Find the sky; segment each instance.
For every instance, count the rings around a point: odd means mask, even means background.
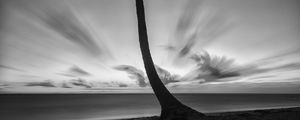
[[[182,93],[300,93],[300,33],[300,27],[299,0],[228,0],[224,1],[212,0],[145,0],[146,19],[151,53],[158,72],[163,82],[171,92]],[[0,37],[0,91],[16,93],[23,92],[87,92],[106,93],[151,92],[150,86],[144,70],[138,40],[135,4],[133,0],[63,0],[56,0],[50,1],[42,0],[2,0],[1,6]],[[220,73],[215,72],[210,66],[217,68]]]

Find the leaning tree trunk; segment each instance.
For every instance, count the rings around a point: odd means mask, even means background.
[[[173,96],[167,89],[161,81],[155,69],[155,68],[151,55],[149,48],[148,40],[147,31],[145,20],[145,14],[144,9],[143,0],[136,0],[136,8],[138,24],[139,41],[145,69],[150,82],[152,88],[161,106],[161,114],[160,119],[163,120],[200,120],[205,118],[205,115],[190,108],[184,105]]]

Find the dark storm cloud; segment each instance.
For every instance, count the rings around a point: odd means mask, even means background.
[[[141,87],[146,87],[147,85],[146,81],[146,77],[143,71],[132,66],[128,65],[120,65],[115,67],[114,68],[114,69],[127,72],[128,73],[130,78],[133,79],[137,80],[137,84]]]
[[[20,69],[8,66],[4,65],[1,65],[0,63],[0,68],[3,68],[16,71],[21,72],[25,72],[25,71]]]

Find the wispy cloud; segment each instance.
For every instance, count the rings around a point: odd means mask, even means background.
[[[25,72],[25,71],[17,68],[4,65],[1,65],[0,63],[0,68],[2,68],[16,71],[21,72]]]
[[[127,72],[130,76],[128,76],[132,79],[135,79],[140,87],[145,87],[149,85],[148,78],[142,70],[138,69],[135,67],[128,65],[121,65],[114,67],[114,69]],[[179,82],[179,75],[175,75],[171,73],[165,69],[162,68],[157,65],[155,65],[155,66],[157,73],[161,80],[164,85],[165,83],[165,85],[170,83]]]
[[[176,51],[177,56],[174,61],[175,63],[181,60],[181,58],[185,57],[191,54],[193,48],[198,42],[201,48],[208,44],[214,42],[218,38],[223,35],[227,32],[230,31],[233,26],[233,23],[228,20],[228,16],[223,12],[220,11],[204,10],[203,1],[201,0],[190,0],[189,2],[188,0],[184,9],[179,17],[178,23],[177,23],[174,34],[172,34],[174,40],[171,40],[170,44],[171,45],[167,47],[167,51],[168,50]]]
[[[29,16],[34,20],[45,25],[49,29],[55,32],[59,35],[63,37],[92,55],[97,56],[103,56],[112,58],[112,55],[110,51],[106,46],[104,40],[100,39],[102,37],[95,34],[94,29],[87,25],[89,24],[84,22],[83,17],[79,17],[72,7],[72,5],[66,2],[46,1],[33,0],[29,1],[20,1],[16,2],[12,1],[11,2],[7,1],[11,5],[22,12]]]
[[[51,80],[47,80],[39,82],[30,82],[25,84],[25,86],[31,87],[32,85],[33,87],[36,86],[48,87],[65,88],[74,88],[79,87],[88,88],[92,88],[93,86],[93,84],[92,83],[87,81],[87,80],[80,78],[76,78],[78,79],[73,79],[67,80],[60,82],[55,82]]]
[[[156,70],[159,76],[163,83],[163,84],[167,84],[175,82],[178,82],[179,76],[180,75],[175,75],[171,73],[165,69],[162,68],[157,65],[155,65]]]
[[[287,57],[288,56],[292,56],[299,55],[300,53],[300,47],[297,48],[288,50],[286,50],[280,53],[273,55],[257,60],[256,62],[263,63],[261,64],[265,63],[269,63],[268,62],[276,60]]]
[[[56,86],[53,81],[49,80],[45,80],[47,81],[37,82],[31,82],[26,84],[25,86],[37,86],[50,87],[56,87]]]
[[[128,73],[130,78],[133,79],[137,80],[137,84],[141,87],[145,87],[147,86],[146,77],[143,71],[132,66],[128,65],[121,65],[114,67],[114,69],[127,72]]]
[[[240,73],[244,76],[251,76],[251,75],[267,73],[278,71],[287,71],[300,70],[300,62],[288,62],[290,63],[285,63],[281,65],[275,65],[267,67],[263,67],[263,68],[259,66],[251,65],[251,67],[245,67],[241,69],[239,69]],[[263,66],[264,65],[260,64],[261,65]]]
[[[285,72],[294,71],[300,70],[300,63],[298,62],[289,62],[278,64],[275,62],[271,62],[275,65],[268,66],[264,66],[261,62],[266,62],[265,60],[252,63],[252,64],[239,65],[235,64],[234,59],[229,58],[224,56],[220,57],[211,55],[207,52],[205,51],[201,53],[196,53],[190,58],[196,63],[195,68],[183,76],[181,77],[181,81],[194,81],[203,79],[202,80],[204,81],[199,81],[199,84],[201,84],[209,82],[219,82],[224,83],[232,81],[239,81],[244,78],[248,78],[250,79],[245,79],[241,81],[247,82],[251,82],[253,80],[259,80],[268,78],[277,78],[276,70],[277,71]],[[268,60],[273,61],[273,58]]]
[[[215,81],[221,78],[233,77],[240,76],[240,74],[238,70],[239,67],[236,65],[235,64],[233,59],[225,57],[226,56],[219,57],[210,55],[208,52],[204,51],[201,53],[196,53],[191,56],[191,58],[196,64],[194,69],[186,74],[186,75],[181,78],[186,81],[189,80],[204,79],[206,83],[207,82]]]
[[[126,84],[119,84],[119,87],[128,87],[128,85]]]
[[[74,43],[82,47],[91,53],[95,55],[99,55],[103,52],[101,48],[99,47],[95,41],[97,41],[91,36],[91,32],[90,34],[89,31],[78,19],[75,15],[71,12],[66,13],[52,10],[50,11],[44,11],[46,12],[42,15],[38,15],[39,18],[50,28],[56,32]]]
[[[75,75],[73,75],[65,73],[58,73],[56,74],[68,77],[78,77]]]
[[[86,76],[91,76],[91,74],[83,69],[77,66],[78,65],[74,65],[70,67],[66,72],[62,73],[56,73],[63,76],[71,77]]]
[[[83,79],[79,78],[77,79],[73,79],[69,81],[72,85],[85,87],[86,88],[92,88],[92,87],[91,83],[90,83]]]

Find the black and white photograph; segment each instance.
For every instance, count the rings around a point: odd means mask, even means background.
[[[0,120],[300,120],[300,0],[0,0]]]

